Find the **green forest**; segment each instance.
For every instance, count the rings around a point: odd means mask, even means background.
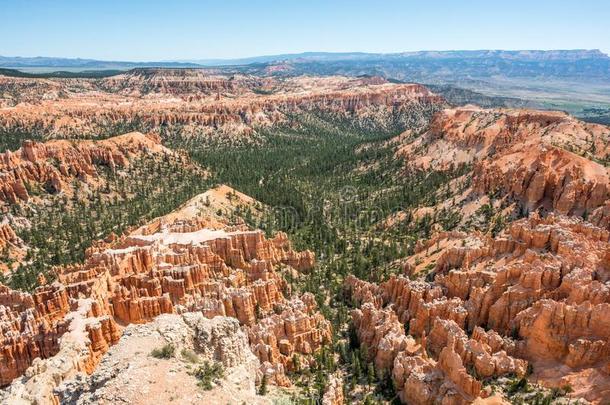
[[[227,184],[251,196],[271,208],[261,221],[252,220],[247,211],[242,214],[254,226],[272,234],[279,230],[287,232],[297,249],[311,249],[316,253],[317,265],[312,271],[297,279],[289,278],[293,293],[313,292],[321,312],[333,323],[334,343],[317,354],[319,358],[315,369],[301,369],[292,377],[302,389],[302,395],[292,398],[300,403],[316,403],[327,386],[328,376],[341,367],[348,377],[345,393],[348,402],[362,400],[366,403],[387,403],[397,400],[390,376],[379,373],[369,361],[365,349],[360,347],[354,332],[349,326],[351,303],[342,286],[344,278],[351,274],[365,280],[382,281],[401,270],[395,260],[411,255],[417,239],[429,237],[435,222],[447,229],[453,229],[459,221],[459,213],[440,213],[414,220],[411,211],[418,207],[436,204],[436,199],[447,198],[447,182],[466,173],[469,168],[465,166],[450,172],[423,172],[408,170],[404,160],[395,156],[395,143],[392,139],[405,128],[369,130],[355,124],[314,113],[293,117],[293,125],[260,131],[256,140],[226,148],[226,142],[198,142],[164,134],[172,148],[187,150],[194,161],[211,170],[213,182]],[[406,213],[405,218],[389,227],[383,225],[386,218],[397,212]]]
[[[70,198],[63,194],[55,195],[44,205],[12,206],[12,214],[27,218],[33,226],[20,230],[19,235],[27,244],[36,248],[28,251],[27,262],[7,282],[14,288],[31,291],[36,285],[36,275],[41,272],[52,278],[51,266],[83,261],[85,249],[94,241],[170,212],[192,197],[218,184],[226,184],[255,198],[267,207],[264,217],[254,216],[247,207],[237,212],[251,227],[263,229],[269,236],[278,231],[286,231],[298,250],[310,249],[316,253],[317,265],[308,274],[297,277],[286,274],[293,294],[312,292],[323,315],[332,321],[334,334],[332,343],[319,352],[315,367],[297,369],[291,376],[301,390],[291,398],[297,403],[310,404],[318,403],[332,373],[340,369],[345,381],[344,394],[347,402],[390,403],[398,401],[390,376],[374,368],[351,326],[349,311],[354,307],[349,294],[343,288],[343,279],[352,274],[363,280],[381,282],[402,270],[398,260],[412,254],[417,240],[429,238],[433,229],[454,230],[462,220],[458,211],[440,210],[415,218],[414,210],[450,199],[468,185],[470,168],[465,165],[446,171],[421,171],[410,169],[404,159],[396,156],[396,136],[406,129],[404,122],[386,126],[347,120],[320,113],[312,112],[290,117],[289,125],[260,129],[254,137],[242,142],[220,139],[182,137],[179,128],[162,130],[163,144],[181,152],[177,157],[141,158],[125,169],[114,172],[103,166],[97,167],[105,184],[91,192],[81,193],[79,181],[74,182],[75,195],[85,195],[87,198]],[[493,206],[489,205],[481,209],[481,218],[496,234],[504,224],[494,214]],[[462,177],[459,189],[449,188],[449,183],[458,177]],[[415,126],[411,136],[415,137],[425,130],[425,126]],[[45,192],[32,188],[30,193]]]
[[[80,180],[73,180],[73,196],[69,197],[65,194],[50,194],[39,204],[11,205],[11,214],[28,219],[30,227],[18,228],[18,235],[26,244],[35,248],[28,250],[24,263],[6,282],[13,288],[31,291],[37,286],[37,275],[42,272],[49,279],[53,279],[52,267],[83,261],[85,250],[96,240],[103,239],[111,233],[119,235],[131,227],[143,224],[156,217],[167,214],[192,197],[208,189],[211,183],[201,170],[185,164],[185,156],[164,156],[160,158],[144,155],[126,168],[113,171],[102,165],[96,166],[103,185],[93,190],[84,190]],[[30,195],[39,195],[46,192],[40,186],[28,185]]]

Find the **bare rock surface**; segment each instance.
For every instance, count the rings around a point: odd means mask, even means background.
[[[113,404],[118,402],[132,404],[147,404],[153,399],[159,403],[245,403],[259,404],[272,403],[269,399],[256,395],[255,384],[259,367],[259,361],[250,350],[247,337],[234,318],[218,317],[207,319],[200,313],[185,313],[181,315],[161,315],[151,322],[143,325],[131,325],[126,328],[119,342],[108,351],[92,375],[81,373],[54,390],[61,404]],[[203,390],[192,372],[205,361],[222,364],[224,374],[213,386],[212,390]],[[167,360],[151,357],[151,351],[165,344],[171,344],[175,349],[175,355]],[[199,359],[197,363],[191,362],[180,353],[188,352],[196,355]]]
[[[82,299],[77,302],[77,309],[67,314],[64,319],[67,331],[59,338],[57,331],[51,332],[51,336],[45,336],[45,340],[54,345],[54,350],[46,354],[42,352],[40,355],[48,358],[18,358],[22,367],[31,361],[31,366],[25,370],[25,374],[13,381],[9,387],[0,391],[0,399],[2,403],[21,404],[42,404],[59,403],[53,391],[56,386],[63,381],[71,378],[81,372],[91,372],[108,346],[118,341],[119,335],[113,320],[107,316],[97,317],[92,316],[94,302],[90,299]],[[11,363],[3,365],[3,375],[6,379],[22,370],[9,368]],[[3,356],[11,355],[5,349]],[[10,358],[3,357],[3,361],[11,361]]]

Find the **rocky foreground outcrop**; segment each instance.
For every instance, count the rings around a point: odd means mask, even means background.
[[[60,312],[55,313],[55,321],[50,313],[45,314],[29,308],[19,314],[15,311],[7,313],[3,312],[0,320],[3,334],[2,341],[1,366],[2,384],[13,383],[5,390],[0,391],[0,399],[2,403],[21,404],[39,403],[37,404],[58,403],[53,391],[59,382],[73,377],[80,372],[91,373],[109,346],[118,342],[121,332],[111,316],[100,314],[96,302],[91,299],[79,299],[72,302],[75,308],[59,319]],[[7,307],[2,305],[2,310],[6,311]],[[26,293],[25,298],[32,298]],[[41,306],[47,306],[44,301]],[[2,297],[6,297],[5,290]]]
[[[340,119],[350,118],[364,126],[374,123],[382,127],[416,119],[418,115],[426,115],[442,104],[443,100],[419,84],[393,84],[382,79],[334,77],[262,78],[247,76],[229,76],[215,75],[203,70],[163,69],[142,69],[100,80],[88,79],[29,79],[0,77],[0,87],[21,86],[26,94],[14,99],[0,101],[0,131],[34,133],[46,137],[83,137],[116,132],[120,127],[159,133],[163,130],[177,130],[183,135],[241,136],[251,134],[258,128],[279,124],[291,125],[288,115],[305,112],[322,112]]]
[[[610,247],[608,231],[587,223],[580,219],[551,214],[543,219],[533,213],[529,218],[516,221],[502,234],[495,238],[478,234],[444,233],[445,238],[461,238],[465,243],[452,244],[443,251],[433,271],[434,282],[415,281],[405,277],[394,277],[378,285],[349,277],[344,284],[361,307],[353,311],[352,316],[361,344],[365,345],[377,367],[391,371],[401,399],[408,403],[426,404],[439,403],[467,403],[484,394],[480,379],[510,374],[525,375],[529,364],[533,371],[532,380],[550,387],[572,386],[575,396],[599,403],[610,396],[610,287]]]
[[[66,289],[59,282],[39,288],[34,295],[12,290],[0,284],[0,318],[2,334],[0,342],[0,384],[6,385],[25,371],[37,359],[50,357],[65,349],[73,353],[75,349],[71,346],[66,349],[65,341],[71,338],[61,339],[68,332],[75,344],[79,345],[78,350],[79,354],[73,358],[69,367],[92,371],[99,357],[112,344],[117,342],[119,335],[119,328],[112,317],[102,313],[101,308],[97,302],[79,297],[70,300]]]
[[[261,404],[272,403],[268,398],[256,395],[256,382],[260,364],[250,349],[247,338],[236,319],[227,317],[204,318],[201,312],[176,315],[161,315],[151,322],[146,324],[128,326],[124,331],[120,341],[110,349],[92,374],[80,373],[62,383],[54,392],[60,403],[79,404],[114,404],[120,402],[135,404],[147,404],[153,397],[157,403],[238,403]],[[199,381],[192,371],[206,363],[221,365],[223,372],[210,390],[203,390],[198,385]],[[149,353],[170,344],[174,349],[174,354],[165,360],[152,357]]]
[[[166,216],[166,221],[153,221],[154,225],[145,226],[127,235],[96,244],[87,251],[85,263],[56,269],[57,282],[39,287],[33,295],[13,291],[4,286],[0,292],[0,354],[0,367],[3,386],[25,372],[25,377],[8,388],[8,392],[23,392],[15,384],[28,384],[29,378],[40,374],[40,365],[59,361],[69,363],[69,367],[56,369],[51,379],[56,385],[80,371],[92,372],[104,352],[119,339],[125,325],[146,323],[163,314],[197,312],[206,317],[226,316],[234,318],[243,326],[251,349],[260,358],[260,372],[279,385],[290,385],[285,373],[293,368],[293,359],[297,353],[302,367],[314,361],[314,353],[324,344],[331,342],[330,322],[317,312],[315,301],[311,295],[286,299],[291,290],[279,271],[307,270],[314,264],[312,252],[294,252],[285,234],[279,233],[274,239],[266,239],[261,231],[254,231],[205,228],[209,221],[200,220],[188,207],[183,207],[185,217]],[[62,356],[69,332],[79,337],[80,345],[74,357],[72,348]],[[42,395],[53,401],[52,389],[47,389]],[[30,392],[38,387],[32,380]]]
[[[158,136],[134,132],[98,141],[51,141],[43,143],[24,141],[22,147],[14,152],[8,151],[0,154],[0,204],[6,205],[30,201],[32,197],[32,190],[42,190],[49,193],[65,192],[71,194],[73,181],[78,180],[86,184],[95,185],[99,167],[106,167],[110,170],[128,166],[131,159],[147,153],[154,154],[171,154],[175,153],[162,146]]]

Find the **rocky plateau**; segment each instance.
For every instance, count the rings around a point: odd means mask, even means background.
[[[44,137],[94,137],[108,132],[115,133],[127,129],[156,133],[178,130],[182,136],[213,136],[230,137],[251,135],[257,129],[279,124],[291,126],[290,114],[322,111],[339,119],[355,119],[366,125],[369,120],[381,125],[390,122],[398,110],[408,111],[415,104],[440,104],[443,100],[423,86],[416,84],[392,84],[380,78],[312,77],[266,78],[236,75],[228,76],[195,69],[147,69],[134,71],[104,79],[39,79],[0,77],[0,131],[11,133],[23,133],[38,134]]]

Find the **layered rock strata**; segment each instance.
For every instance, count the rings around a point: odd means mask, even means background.
[[[411,112],[423,113],[434,109],[444,101],[423,86],[412,84],[394,84],[381,79],[336,77],[260,78],[248,76],[229,76],[214,75],[201,70],[152,69],[134,71],[101,80],[26,79],[0,77],[0,86],[26,86],[28,90],[19,100],[5,100],[6,107],[0,107],[0,131],[34,133],[44,136],[60,136],[65,137],[100,134],[126,126],[143,131],[161,132],[162,128],[176,129],[185,135],[194,134],[231,136],[251,134],[257,128],[280,124],[291,124],[287,115],[302,112],[322,112],[344,118],[350,117],[362,123],[373,122],[383,125],[396,120],[391,117],[402,116],[398,111],[407,112],[402,119],[411,119]],[[34,102],[19,102],[23,99]]]

